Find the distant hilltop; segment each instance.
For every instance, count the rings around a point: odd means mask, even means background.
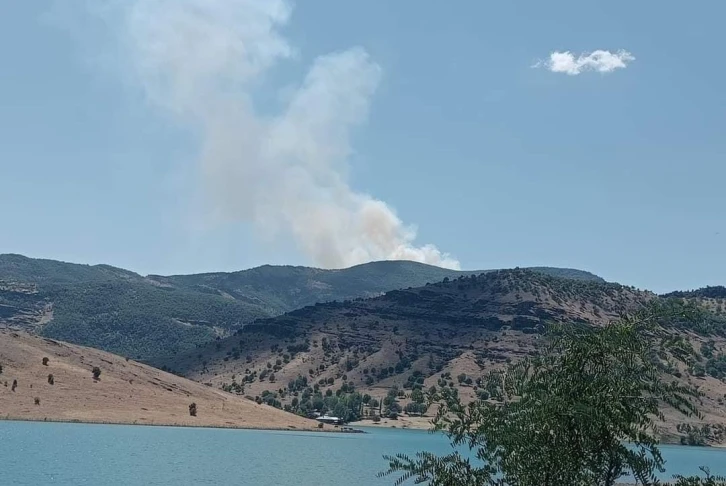
[[[389,291],[423,286],[427,284],[491,271],[456,271],[410,261],[380,261],[338,270],[328,270],[299,266],[278,266],[266,265],[242,271],[166,276],[152,275],[146,276],[108,265],[86,265],[31,258],[14,254],[0,255],[0,295],[0,324],[33,331],[46,336],[86,345],[140,359],[148,359],[193,349],[219,337],[224,337],[256,319],[272,317],[317,303],[375,297]],[[531,269],[541,274],[580,281],[605,282],[600,277],[581,270],[544,267]]]

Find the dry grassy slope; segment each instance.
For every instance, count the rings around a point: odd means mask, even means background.
[[[0,330],[0,364],[4,367],[0,379],[0,418],[11,419],[196,426],[291,429],[318,429],[315,422],[211,388],[105,352],[8,330]],[[103,370],[99,381],[93,381],[92,370],[95,365]],[[198,408],[197,418],[189,416],[188,407],[194,401]],[[48,383],[48,374],[54,374],[55,385]],[[18,381],[17,390],[11,391],[13,379]],[[49,357],[48,367],[41,364],[44,357]],[[33,404],[36,397],[40,399],[40,405]]]
[[[391,386],[402,387],[415,369],[424,373],[426,388],[436,384],[443,374],[448,373],[464,398],[474,398],[474,386],[458,385],[456,377],[463,372],[475,380],[488,370],[534,351],[537,337],[534,331],[546,321],[577,322],[603,324],[625,311],[633,310],[656,296],[620,285],[575,282],[514,270],[440,283],[414,289],[390,292],[380,298],[308,307],[277,318],[259,322],[237,335],[162,364],[195,379],[218,388],[256,372],[256,378],[244,386],[244,395],[258,396],[265,390],[280,390],[299,375],[307,376],[311,384],[332,378],[334,383],[320,388],[337,390],[346,378],[360,391],[381,398]],[[726,424],[724,401],[726,387],[723,382],[709,377],[695,379],[682,367],[683,380],[698,384],[705,395],[702,408],[705,422]],[[677,423],[700,421],[666,413],[668,419],[663,435],[675,440]],[[288,352],[287,347],[301,344],[308,340],[309,350],[295,353]],[[266,370],[275,374],[275,382],[258,378]],[[394,367],[393,375],[381,377],[379,369]],[[412,420],[411,426],[426,426],[426,420]],[[703,338],[693,335],[691,339],[698,349]],[[724,340],[717,340],[717,348],[726,349]],[[290,403],[291,397],[288,393],[281,403]],[[368,377],[378,375],[372,382]]]

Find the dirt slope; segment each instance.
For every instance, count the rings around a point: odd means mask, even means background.
[[[138,424],[287,429],[317,429],[316,422],[218,390],[105,352],[8,330],[0,330],[0,418],[11,419],[69,421]],[[190,416],[188,407],[192,402],[196,403],[198,412],[196,417]],[[100,379],[95,381],[91,372],[96,365],[101,369]],[[49,384],[48,374],[53,374],[54,384]],[[16,390],[12,391],[13,380],[18,382]],[[43,357],[49,358],[47,366],[43,365]],[[34,404],[37,397],[40,401],[39,405]]]

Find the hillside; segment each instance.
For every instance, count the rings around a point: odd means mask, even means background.
[[[502,344],[492,344],[509,331],[526,337],[536,335],[547,321],[602,323],[630,309],[636,308],[656,296],[616,284],[577,281],[552,277],[526,270],[505,270],[451,279],[411,289],[390,291],[376,298],[318,304],[293,311],[278,317],[259,320],[247,325],[234,336],[216,342],[186,355],[180,355],[160,362],[182,372],[199,369],[199,361],[222,360],[231,349],[233,355],[270,354],[269,343],[284,342],[296,347],[307,341],[312,342],[311,353],[327,355],[321,364],[332,364],[341,353],[365,354],[366,361],[381,364],[390,358],[385,351],[405,346],[410,353],[422,356],[433,353],[435,359],[473,349],[498,348]],[[320,346],[322,338],[326,338],[326,352]],[[233,364],[225,364],[226,369],[231,369]],[[327,370],[333,374],[338,368]]]
[[[315,305],[246,326],[235,335],[189,353],[158,362],[160,366],[199,381],[303,414],[322,408],[353,420],[370,415],[387,414],[383,402],[392,389],[400,407],[411,406],[414,390],[445,386],[457,388],[462,396],[470,399],[481,393],[476,384],[486,371],[534,352],[542,329],[547,322],[564,322],[597,325],[603,324],[623,313],[637,310],[658,296],[616,284],[567,280],[523,270],[508,270],[452,279],[412,289],[393,291],[372,299]],[[714,318],[700,327],[692,328],[677,320],[670,324],[711,357],[710,371],[706,354],[689,368],[679,368],[669,359],[663,358],[664,371],[702,384],[706,414],[711,423],[726,423],[722,404],[726,387],[718,373],[724,358],[726,322]],[[666,430],[672,439],[679,436],[675,417]],[[376,406],[360,406],[357,401],[371,395]],[[417,421],[407,417],[404,422],[390,422],[409,425]]]
[[[238,272],[175,276],[145,276],[106,265],[81,265],[48,260],[33,259],[18,255],[0,255],[0,326],[12,327],[71,342],[95,347],[138,359],[152,359],[187,351],[220,337],[226,337],[244,325],[260,318],[275,316],[313,303],[375,296],[393,289],[418,286],[467,273],[448,270],[413,262],[377,262],[340,270],[325,270],[303,267],[283,267],[265,266]],[[594,275],[576,270],[542,267],[537,271],[584,280],[602,280]]]
[[[709,309],[715,314],[719,316],[726,316],[726,287],[722,286],[712,286],[690,291],[677,291],[666,294],[662,297],[667,298],[680,299],[686,302],[695,303],[703,306]]]
[[[243,323],[270,315],[254,304],[217,295],[163,286],[138,274],[106,265],[82,265],[46,260],[32,259],[18,255],[0,255],[0,326],[12,327],[71,342],[86,345],[140,359],[165,353],[189,349],[212,340],[219,335],[226,335]]]
[[[289,429],[317,429],[316,422],[238,397],[105,352],[21,333],[0,330],[0,418],[11,419],[95,422],[137,424]],[[197,407],[197,417],[190,416],[189,406],[193,402]],[[98,380],[93,379],[92,371],[97,366],[102,372]],[[49,384],[49,375],[53,375],[53,384]],[[13,391],[13,382],[17,380],[17,388]],[[47,366],[43,364],[43,358],[48,358]]]
[[[712,286],[688,291],[677,291],[668,293],[661,296],[663,299],[667,299],[699,306],[709,310],[715,316],[720,319],[726,319],[726,287],[722,286]],[[720,374],[726,376],[726,365]]]

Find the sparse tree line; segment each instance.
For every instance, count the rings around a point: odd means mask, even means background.
[[[247,397],[260,404],[264,404],[306,417],[313,417],[317,414],[327,414],[341,418],[345,423],[368,418],[378,420],[382,417],[394,419],[404,412],[410,415],[424,415],[428,409],[425,395],[419,387],[413,389],[407,396],[406,391],[393,387],[381,401],[368,395],[359,393],[352,382],[347,381],[347,376],[343,375],[343,384],[336,390],[329,388],[323,392],[321,387],[334,384],[332,377],[311,385],[307,377],[299,375],[296,379],[289,381],[286,387],[274,391],[265,390],[259,396]],[[233,380],[233,384],[225,384],[222,388],[226,391],[240,394],[244,393],[244,386]],[[402,407],[399,400],[409,398],[409,403]],[[289,403],[282,404],[287,398]]]

